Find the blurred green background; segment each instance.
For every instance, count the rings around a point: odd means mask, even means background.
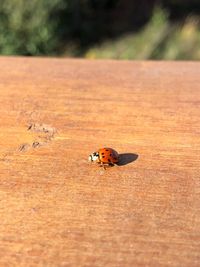
[[[200,0],[168,0],[164,1],[146,0],[0,0],[0,55],[53,56],[96,58],[133,59],[153,59],[176,60],[200,60]]]

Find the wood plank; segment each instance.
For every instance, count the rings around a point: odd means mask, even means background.
[[[200,110],[200,62],[157,62],[93,61],[68,59],[16,58],[0,57],[0,174],[0,266],[30,266],[67,267],[71,266],[98,267],[106,266],[113,267],[144,266],[199,266],[200,262]],[[104,146],[113,147],[121,154],[122,164],[105,170],[87,162],[90,153]]]

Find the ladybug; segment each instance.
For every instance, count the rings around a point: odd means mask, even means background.
[[[105,168],[107,166],[113,166],[119,162],[119,156],[117,152],[114,149],[110,148],[102,148],[97,151],[98,152],[93,152],[89,157],[89,161],[94,162],[94,161],[96,162]]]

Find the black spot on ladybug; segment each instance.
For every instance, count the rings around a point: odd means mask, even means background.
[[[104,155],[104,153],[101,154]]]
[[[109,151],[107,148],[106,151]]]
[[[108,158],[108,162],[111,162],[110,158],[109,160]]]
[[[112,154],[109,155],[112,156]]]
[[[102,158],[105,158],[105,156],[102,156]]]

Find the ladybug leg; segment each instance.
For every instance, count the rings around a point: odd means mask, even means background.
[[[111,162],[109,163],[98,162],[98,165],[99,163],[100,167],[103,167],[106,171],[106,168],[112,167],[118,164],[112,163]]]
[[[101,165],[99,166],[104,168],[105,171],[107,166],[108,167],[110,165],[102,162],[97,162]]]
[[[102,167],[105,165],[101,162],[97,162],[101,168]]]
[[[104,165],[102,165],[103,163],[99,161],[98,161],[95,162],[101,167]]]
[[[109,169],[110,164],[105,163],[102,165],[104,169],[105,171],[108,167]]]
[[[100,166],[104,168],[105,171],[106,168],[106,163],[105,165],[102,161],[100,164]]]

